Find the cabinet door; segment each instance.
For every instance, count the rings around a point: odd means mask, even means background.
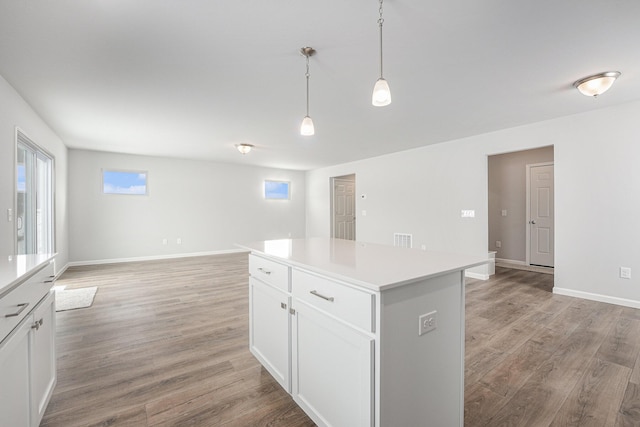
[[[336,427],[347,426],[352,427],[373,425],[374,373],[374,339],[373,339],[295,299],[292,333],[293,356],[292,361],[293,397],[317,424]]]
[[[34,311],[33,317],[31,351],[30,360],[32,393],[31,394],[32,426],[37,427],[40,423],[56,383],[55,329],[55,294],[52,290]]]
[[[290,318],[288,309],[289,305],[289,295],[258,280],[250,277],[250,350],[263,365],[288,393],[290,389]]]
[[[7,338],[0,348],[0,417],[2,426],[8,426],[25,427],[30,425],[29,377],[29,344],[30,330],[32,323],[32,317],[28,316]]]

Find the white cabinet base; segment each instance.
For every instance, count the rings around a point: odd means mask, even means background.
[[[293,319],[293,395],[295,400],[318,425],[359,427],[372,426],[374,399],[373,381],[374,377],[374,338],[363,334],[348,326],[298,301]]]

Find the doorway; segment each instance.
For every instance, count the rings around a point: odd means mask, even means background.
[[[350,175],[340,176],[331,178],[331,236],[335,238],[350,240],[356,240],[356,217],[355,212],[356,178],[354,173]]]
[[[553,273],[553,257],[554,231],[552,225],[545,224],[553,210],[553,181],[552,170],[533,169],[534,173],[540,173],[532,181],[528,176],[528,171],[537,166],[552,166],[554,161],[554,151],[553,146],[539,148],[499,154],[488,156],[488,227],[489,235],[488,250],[495,253],[496,265],[500,266]],[[532,202],[528,199],[532,192],[529,184],[538,182],[533,192],[539,198]],[[537,254],[546,254],[546,259],[538,259]],[[534,239],[531,238],[531,232],[535,233]],[[532,250],[532,242],[537,247]],[[533,207],[537,211],[532,215]],[[537,224],[528,224],[534,220]],[[536,253],[532,260],[531,253]],[[538,180],[544,178],[544,182]]]

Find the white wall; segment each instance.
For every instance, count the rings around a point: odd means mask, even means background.
[[[357,240],[392,244],[392,232],[405,232],[414,234],[414,248],[424,244],[431,249],[484,255],[488,249],[488,218],[487,155],[553,145],[555,158],[556,258],[554,291],[640,307],[640,227],[635,215],[640,209],[640,101],[618,106],[458,140],[365,160],[307,172],[307,235],[312,236],[329,236],[329,177],[355,173],[357,194],[367,194],[367,199],[357,198]],[[632,267],[632,280],[619,279],[618,272],[620,266]],[[460,219],[460,209],[475,209],[475,219]],[[361,210],[367,210],[367,216],[361,216]]]
[[[157,257],[238,249],[234,244],[260,240],[293,237],[305,237],[305,172],[218,163],[207,161],[185,160],[109,153],[71,149],[69,153],[69,178],[71,230],[70,234],[71,260],[75,263]],[[104,195],[101,191],[101,169],[148,170],[149,196]],[[266,179],[291,181],[291,200],[264,200],[262,182]],[[182,238],[182,245],[177,245],[177,238]],[[165,237],[168,241],[167,246],[161,243]]]
[[[489,249],[497,252],[496,258],[505,260],[526,262],[526,165],[547,162],[553,162],[553,147],[544,147],[539,149],[519,151],[488,157],[488,217]],[[501,242],[501,248],[496,247],[496,240]],[[507,215],[502,217],[502,210],[507,210]]]
[[[5,258],[9,255],[15,255],[15,221],[8,222],[7,217],[7,209],[12,209],[15,215],[15,152],[16,148],[15,139],[16,126],[20,128],[31,140],[55,157],[55,211],[56,249],[58,253],[56,260],[56,272],[65,266],[68,260],[68,230],[67,197],[67,149],[60,139],[13,88],[4,78],[0,76],[0,257]]]

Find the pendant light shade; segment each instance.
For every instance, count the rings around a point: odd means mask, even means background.
[[[315,131],[313,122],[309,114],[309,80],[310,76],[309,69],[309,58],[317,52],[313,48],[309,47],[303,47],[300,51],[302,55],[306,57],[306,71],[305,75],[306,79],[306,115],[303,119],[300,130],[301,135],[306,136],[310,136],[314,135]]]
[[[308,116],[309,115],[305,116],[302,122],[300,130],[301,135],[305,136],[309,136],[314,135],[315,131],[314,129],[314,125],[312,119]]]
[[[382,32],[384,19],[383,18],[383,0],[379,0],[379,17],[378,21],[379,29],[380,62],[380,76],[376,82],[373,90],[372,99],[372,106],[385,106],[391,104],[391,98],[390,89],[387,81],[383,77],[383,39]]]
[[[372,97],[372,105],[377,106],[385,106],[391,104],[391,95],[389,86],[386,80],[381,77],[376,81],[373,92]]]
[[[588,96],[596,97],[607,91],[621,74],[619,71],[611,71],[598,74],[581,79],[575,82],[574,85],[583,95]]]

